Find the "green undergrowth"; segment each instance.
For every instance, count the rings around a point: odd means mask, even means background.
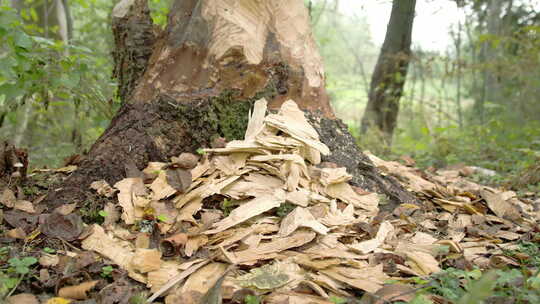
[[[449,125],[442,127],[430,127],[420,120],[411,120],[408,124],[397,129],[394,137],[393,144],[391,148],[382,143],[380,135],[372,132],[361,136],[356,128],[351,130],[362,150],[369,150],[376,155],[385,159],[397,159],[403,155],[408,155],[416,161],[416,166],[424,169],[430,167],[440,168],[460,164],[494,170],[497,174],[493,176],[477,175],[470,177],[477,182],[490,185],[502,185],[513,181],[526,173],[528,168],[540,162],[540,121],[520,121],[510,117],[498,116],[493,118],[483,125],[475,124],[466,125],[462,128],[456,125]],[[523,183],[517,190],[540,191],[540,184],[537,179],[531,183]]]

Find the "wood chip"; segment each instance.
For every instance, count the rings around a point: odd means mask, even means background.
[[[373,251],[383,244],[386,238],[394,233],[394,227],[390,222],[386,221],[380,224],[380,226],[378,231],[376,235],[373,239],[350,245],[348,247],[361,253],[365,254],[369,253]]]
[[[277,207],[279,207],[285,200],[285,193],[282,189],[277,189],[273,195],[266,195],[256,198],[245,203],[233,210],[229,216],[218,222],[212,225],[213,229],[206,231],[205,234],[214,234],[225,230],[243,222],[253,217]]]
[[[316,220],[313,216],[307,209],[301,207],[297,207],[291,212],[282,220],[280,229],[278,233],[280,237],[285,237],[289,235],[301,227],[305,227],[310,228],[316,232],[320,234],[325,235],[328,233],[329,229],[325,226]]]

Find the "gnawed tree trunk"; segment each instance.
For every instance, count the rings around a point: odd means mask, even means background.
[[[382,134],[386,143],[391,144],[394,129],[397,123],[397,118],[399,110],[399,101],[402,95],[403,89],[405,83],[411,52],[410,47],[416,0],[394,0],[385,38],[384,42],[373,73],[370,86],[369,98],[362,121],[361,128],[362,134],[366,133],[369,128],[376,128]]]
[[[92,147],[86,159],[59,191],[50,191],[49,200],[53,206],[66,202],[83,202],[89,184],[95,180],[103,179],[113,183],[145,167],[149,161],[164,161],[183,152],[193,152],[202,147],[209,147],[214,139],[224,136],[227,140],[243,138],[251,105],[257,98],[266,97],[271,108],[278,108],[286,99],[292,99],[307,112],[312,123],[333,153],[326,160],[345,166],[355,176],[352,184],[386,194],[393,202],[412,202],[416,199],[391,178],[381,175],[358,149],[343,123],[335,119],[324,86],[324,76],[321,58],[317,50],[310,30],[307,10],[301,1],[278,0],[264,1],[207,0],[185,0],[174,2],[165,31],[153,45],[153,52],[145,72],[105,132]]]

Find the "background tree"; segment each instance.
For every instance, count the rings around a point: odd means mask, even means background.
[[[399,108],[399,103],[407,75],[407,71],[411,53],[410,49],[413,24],[416,0],[394,0],[385,38],[376,66],[371,79],[369,98],[362,121],[362,133],[366,133],[368,128],[374,127],[381,131],[387,144],[391,144],[393,132],[396,125]]]

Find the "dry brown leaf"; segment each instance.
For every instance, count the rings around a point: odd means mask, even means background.
[[[366,276],[355,278],[349,277],[345,274],[350,273],[350,269],[343,267],[334,266],[327,269],[320,270],[321,273],[326,275],[338,281],[359,289],[369,292],[373,293],[382,287],[384,281],[380,281],[377,277],[366,277]],[[382,274],[382,267],[380,267],[380,271]]]
[[[167,171],[166,171],[161,170],[156,179],[154,180],[150,186],[151,191],[152,190],[153,194],[152,199],[157,201],[168,197],[176,193],[178,191],[170,185],[167,180]],[[189,180],[191,179],[190,177]]]
[[[126,178],[116,183],[114,187],[119,190],[118,198],[119,204],[123,209],[121,217],[126,224],[134,224],[136,219],[135,215],[135,211],[133,201],[133,197],[137,195],[141,196],[146,194],[146,189],[141,178]]]
[[[179,168],[171,168],[166,170],[166,178],[167,184],[179,192],[182,193],[190,187],[192,183],[192,178],[190,170]]]
[[[291,212],[282,220],[279,232],[279,237],[284,237],[289,235],[301,227],[305,227],[310,228],[316,232],[320,234],[326,235],[328,233],[329,229],[325,226],[316,220],[313,216],[307,209],[301,207],[297,207]]]
[[[39,259],[39,264],[44,267],[48,267],[55,266],[59,263],[60,259],[58,255],[43,253],[41,257]]]
[[[439,272],[441,269],[438,262],[431,254],[419,251],[405,252],[405,254],[408,259],[407,263],[415,272],[419,273],[424,276],[430,275],[430,274]]]
[[[21,293],[7,298],[7,304],[38,304],[40,303],[36,296],[26,293]]]
[[[205,234],[214,234],[225,230],[243,222],[251,218],[269,210],[280,206],[285,200],[285,192],[280,189],[276,189],[273,195],[266,195],[255,198],[241,205],[232,211],[229,216],[211,226],[214,228],[205,232]]]
[[[101,255],[106,257],[122,268],[128,270],[130,277],[141,282],[146,282],[144,276],[132,272],[130,263],[134,254],[134,247],[130,242],[114,239],[107,235],[101,226],[94,224],[92,227],[92,233],[87,238],[83,240],[81,245],[83,249],[95,251]]]
[[[514,220],[521,218],[519,211],[512,205],[502,198],[502,193],[493,193],[486,190],[481,191],[481,195],[486,201],[489,208],[499,217]]]
[[[78,300],[84,300],[88,298],[87,292],[94,288],[97,283],[100,281],[97,280],[93,280],[95,281],[90,281],[82,283],[78,285],[65,287],[61,288],[58,292],[58,296],[64,298],[66,298]]]
[[[17,200],[14,204],[13,208],[19,210],[29,213],[34,214],[32,213],[36,213],[36,210],[34,206],[30,201],[22,200]]]
[[[369,253],[373,251],[383,244],[385,239],[390,236],[394,233],[394,228],[392,224],[388,221],[384,221],[380,226],[375,238],[369,240],[354,244],[348,245],[348,247],[361,253],[365,254]]]
[[[95,181],[91,183],[90,188],[96,191],[97,193],[106,197],[111,197],[115,194],[116,190],[109,185],[105,180],[98,180],[100,181]]]
[[[272,293],[265,297],[265,303],[272,304],[281,304],[285,303],[290,304],[331,304],[334,302],[314,296],[301,293],[288,292],[286,293]]]
[[[17,199],[15,195],[12,190],[11,190],[7,188],[2,192],[2,194],[0,197],[0,203],[9,208],[13,208],[14,205]]]
[[[332,266],[340,265],[343,261],[340,259],[335,258],[323,259],[315,259],[311,256],[306,254],[299,253],[294,256],[294,261],[298,264],[304,267],[311,269],[318,270],[325,269]]]
[[[18,239],[25,239],[27,235],[26,234],[21,228],[13,228],[15,229],[8,230],[6,234],[7,237]]]
[[[130,261],[131,269],[142,273],[146,273],[152,271],[160,269],[162,263],[161,258],[161,252],[155,249],[149,249],[137,248]]]
[[[107,230],[111,229],[115,222],[116,223],[120,218],[120,213],[117,209],[115,204],[111,203],[106,203],[104,207],[105,216],[103,224],[102,224],[104,228],[108,229]]]
[[[56,212],[62,215],[67,215],[73,212],[77,206],[76,202],[71,204],[64,204],[56,208],[55,207],[55,212]]]
[[[381,304],[392,303],[396,301],[400,301],[407,302],[412,301],[415,297],[415,293],[416,289],[408,285],[398,284],[387,284],[377,291],[373,295],[369,293],[365,293],[359,303],[362,304]]]
[[[422,232],[416,232],[410,241],[415,244],[425,244],[429,245],[434,243],[438,241],[439,240],[430,235],[426,233]]]

